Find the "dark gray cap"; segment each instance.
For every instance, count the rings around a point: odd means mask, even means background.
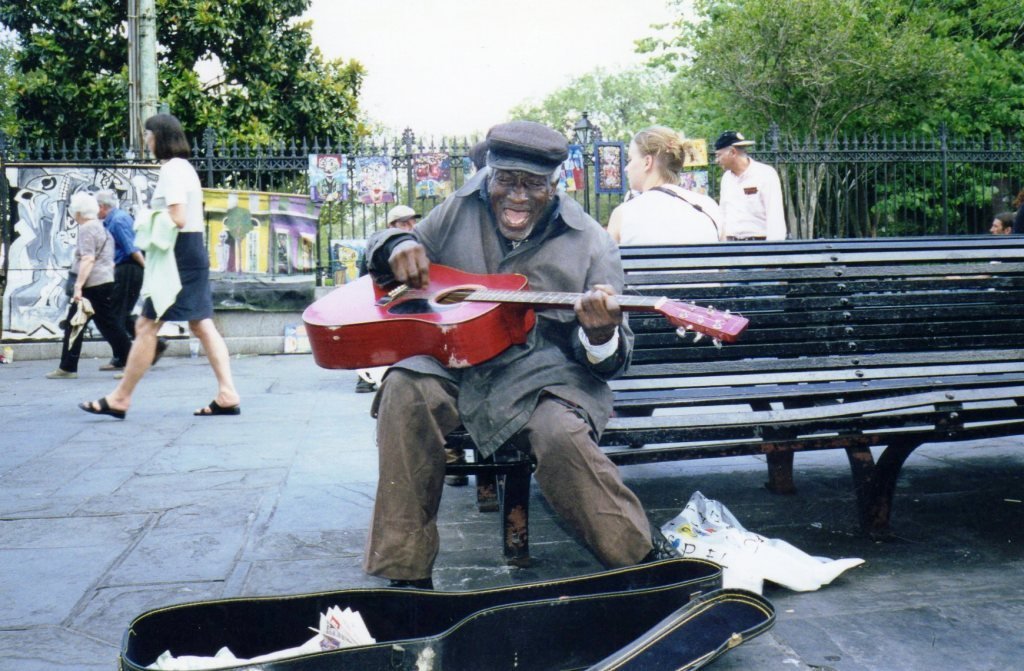
[[[724,131],[715,142],[714,147],[716,151],[732,146],[741,147],[747,147],[756,143],[751,140],[747,140],[739,131]]]
[[[493,126],[489,131],[486,138],[488,151],[486,164],[493,169],[523,171],[540,175],[549,175],[568,158],[568,148],[566,138],[556,131],[542,124],[530,121],[514,121]]]

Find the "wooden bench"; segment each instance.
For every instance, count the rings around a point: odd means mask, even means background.
[[[660,316],[633,315],[630,322],[637,339],[631,368],[614,382],[614,415],[601,440],[602,447],[617,465],[737,455],[766,455],[770,492],[794,494],[793,459],[795,452],[837,448],[847,450],[862,528],[876,537],[887,534],[897,477],[906,458],[922,443],[967,440],[1024,433],[1024,235],[731,243],[703,246],[624,248],[622,254],[629,292],[667,296],[744,314],[752,324],[737,343],[716,347],[711,341],[684,342]],[[449,473],[477,473],[481,504],[501,510],[503,546],[509,564],[528,565],[529,459],[502,448],[496,462],[449,466]],[[452,444],[466,445],[465,436],[452,438]],[[870,450],[884,447],[876,462]]]

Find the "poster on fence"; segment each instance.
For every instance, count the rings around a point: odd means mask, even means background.
[[[275,272],[280,274],[303,273],[313,273],[316,269],[316,234],[320,206],[304,196],[281,194],[270,194],[270,224],[274,232],[275,246]],[[285,256],[280,254],[282,238],[287,238]]]
[[[683,142],[683,156],[684,160],[683,167],[686,168],[703,167],[708,165],[708,158],[707,141],[704,139],[688,139]]]
[[[269,194],[255,192],[212,189],[204,189],[204,200],[209,236],[207,240],[212,270],[220,272],[245,273],[268,273],[267,250],[269,242]]]
[[[619,194],[624,192],[625,188],[624,180],[625,146],[623,142],[595,142],[594,147],[595,157],[596,185],[595,192],[601,194]]]
[[[442,152],[428,152],[415,154],[413,158],[413,172],[415,183],[416,198],[443,198],[450,194],[452,186],[451,175],[451,162],[449,154]]]
[[[708,170],[691,171],[680,173],[680,185],[684,188],[708,196],[709,186]]]
[[[355,157],[354,166],[354,177],[356,194],[360,202],[367,204],[378,204],[395,202],[395,178],[390,157],[386,156]]]
[[[315,241],[320,205],[307,196],[231,190],[203,189],[209,235],[208,242],[212,270],[223,272],[288,274],[314,271],[316,266]]]
[[[336,284],[342,284],[358,279],[365,252],[366,241],[361,239],[331,239],[330,244],[330,258]]]
[[[572,144],[568,146],[568,156],[562,167],[559,186],[566,192],[582,191],[584,187],[583,176],[584,168],[582,145]]]
[[[328,203],[347,200],[349,183],[347,164],[347,157],[340,154],[309,154],[308,176],[310,189],[310,198],[315,202],[323,202]]]

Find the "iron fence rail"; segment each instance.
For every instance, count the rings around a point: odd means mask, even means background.
[[[751,152],[752,157],[776,167],[782,178],[791,237],[858,237],[984,233],[996,213],[1011,209],[1015,195],[1024,187],[1024,145],[1019,137],[953,138],[942,127],[935,135],[880,135],[818,139],[787,136],[772,126]],[[349,184],[355,184],[355,158],[370,156],[390,157],[397,200],[426,214],[441,198],[416,195],[413,170],[416,154],[442,151],[450,156],[452,185],[455,190],[466,180],[471,140],[442,138],[440,142],[418,140],[409,129],[400,138],[370,141],[353,147],[326,141],[297,140],[266,145],[244,145],[222,142],[210,128],[192,142],[192,161],[206,187],[296,193],[308,192],[309,154],[338,154],[346,156]],[[0,136],[0,166],[8,167],[70,164],[103,166],[151,164],[151,160],[134,154],[123,140],[82,140],[71,143],[27,142]],[[351,188],[346,200],[325,204],[321,214],[321,234],[327,238],[361,238],[384,225],[385,211],[395,203],[362,203]],[[623,196],[594,193],[591,178],[589,195],[579,190],[571,194],[603,224]],[[6,237],[11,232],[6,179],[3,188],[2,221]],[[716,196],[721,172],[713,163],[707,168],[710,195]],[[583,152],[588,172],[593,166],[592,151],[587,146]]]

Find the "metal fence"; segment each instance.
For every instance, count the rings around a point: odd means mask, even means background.
[[[770,129],[758,150],[751,153],[759,160],[774,165],[782,177],[791,234],[795,237],[859,237],[986,233],[995,214],[1013,209],[1011,204],[1024,186],[1024,145],[1019,137],[953,138],[942,126],[936,134],[928,136],[889,135],[843,136],[833,140],[800,139],[782,136],[777,128]]]
[[[775,166],[782,179],[791,237],[857,237],[985,233],[995,213],[1011,209],[1011,202],[1024,185],[1024,146],[1019,138],[997,137],[966,139],[949,137],[944,128],[930,136],[864,136],[822,140],[786,136],[772,126],[751,152],[752,157]],[[426,214],[441,198],[416,194],[413,170],[415,156],[427,152],[444,152],[450,157],[453,190],[466,181],[472,139],[422,142],[408,129],[401,138],[366,142],[352,148],[326,142],[295,141],[262,146],[221,143],[214,131],[208,130],[194,141],[192,161],[206,187],[296,193],[309,192],[307,175],[310,154],[338,154],[346,157],[349,183],[355,183],[355,159],[366,156],[389,156],[392,165],[396,200]],[[134,155],[124,143],[83,140],[70,145],[39,142],[21,143],[0,136],[0,166],[81,164],[98,165],[140,165],[151,161]],[[344,200],[326,203],[321,212],[320,235],[325,238],[362,238],[384,225],[385,212],[395,202],[363,203],[352,190]],[[570,193],[604,224],[611,210],[623,200],[620,194],[595,194],[593,175],[588,190]],[[11,233],[6,180],[0,180],[3,193],[0,215],[5,237]],[[713,163],[707,167],[710,196],[715,196],[721,172]],[[594,166],[592,147],[584,147],[585,169],[589,175]]]

